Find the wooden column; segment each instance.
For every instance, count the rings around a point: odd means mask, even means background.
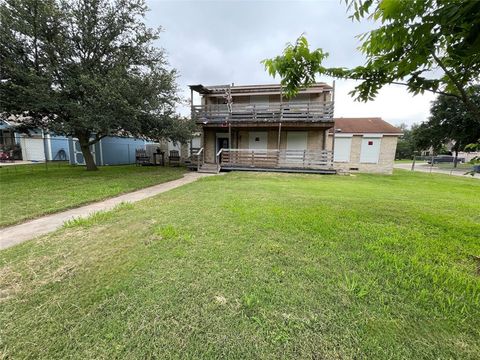
[[[231,133],[231,124],[229,121],[228,127],[229,125],[229,130],[228,134],[229,138],[229,151],[232,147],[231,140],[232,140]]]
[[[282,125],[280,121],[278,131],[277,149],[277,157],[276,162],[277,160],[277,166],[279,166],[280,160],[280,151],[281,133],[281,127]]]
[[[335,124],[335,122],[333,127],[332,142],[332,165],[334,161],[335,142],[336,129]],[[335,92],[335,79],[333,82],[332,101],[333,109],[332,114],[332,118],[334,115],[334,110]]]
[[[279,125],[278,134],[277,149],[278,150],[280,150],[281,133],[281,129],[282,125],[280,121]]]

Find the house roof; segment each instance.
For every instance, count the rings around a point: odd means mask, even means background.
[[[201,84],[196,85],[189,85],[190,89],[204,95],[214,95],[218,94],[223,96],[225,89],[230,88],[231,94],[234,95],[249,95],[253,93],[256,94],[278,94],[281,90],[281,85],[279,84],[244,85],[223,85],[205,86]],[[316,93],[325,91],[329,91],[333,90],[333,87],[325,83],[315,83],[305,89],[300,90],[300,93]]]
[[[335,133],[375,133],[392,134],[396,134],[401,135],[402,131],[398,128],[390,124],[379,117],[371,117],[367,118],[334,118],[335,126]],[[334,128],[330,129],[330,133],[333,133],[333,129]]]

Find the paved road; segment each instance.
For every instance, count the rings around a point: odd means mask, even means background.
[[[458,176],[462,176],[472,178],[472,175],[465,175],[466,170],[464,171],[451,171],[444,169],[439,168],[434,166],[432,167],[426,163],[423,162],[415,164],[415,171],[429,173],[438,173],[442,174]],[[412,163],[397,163],[393,165],[395,169],[411,170]],[[473,178],[480,179],[480,174],[477,173]]]
[[[122,202],[134,202],[145,199],[195,181],[199,178],[212,175],[203,173],[190,172],[185,174],[183,178],[160,184],[115,197],[99,202],[62,212],[42,217],[23,223],[5,228],[0,230],[0,249],[4,249],[45,234],[54,231],[59,228],[67,221],[76,218],[84,218],[89,216],[98,211],[106,211],[110,210]]]

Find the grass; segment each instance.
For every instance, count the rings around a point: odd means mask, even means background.
[[[396,171],[393,176],[361,175],[351,177],[306,175],[237,173],[207,178],[138,203],[122,206],[111,212],[97,214],[88,220],[69,224],[55,233],[0,252],[1,309],[0,314],[0,348],[6,358],[82,359],[123,358],[180,358],[411,359],[477,359],[480,352],[480,275],[474,255],[480,255],[480,182],[474,179]]]
[[[96,172],[88,172],[82,167],[72,166],[65,164],[50,164],[47,171],[44,164],[24,165],[0,167],[0,183],[2,190],[0,194],[0,227],[17,223],[43,215],[79,206],[91,202],[97,201],[123,193],[164,182],[176,179],[181,177],[186,169],[178,168],[141,167],[132,165],[118,166],[103,166]]]

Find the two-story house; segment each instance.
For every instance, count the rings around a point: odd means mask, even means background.
[[[333,115],[333,87],[324,83],[318,83],[301,91],[295,98],[287,100],[283,98],[280,85],[216,86],[191,85],[192,99],[192,117],[202,129],[201,147],[198,156],[200,169],[209,170],[213,168],[232,169],[281,170],[334,173],[332,151],[327,149],[328,130],[334,126]],[[193,91],[201,94],[201,104],[193,105]]]
[[[229,85],[215,86],[191,85],[192,117],[201,128],[201,136],[193,150],[193,162],[199,171],[212,172],[223,170],[243,170],[330,173],[359,171],[366,172],[392,173],[397,139],[401,135],[401,131],[379,118],[334,118],[334,87],[324,83],[318,83],[300,91],[295,98],[289,99],[283,98],[280,84],[239,86]],[[200,104],[194,104],[194,91],[200,95]]]

